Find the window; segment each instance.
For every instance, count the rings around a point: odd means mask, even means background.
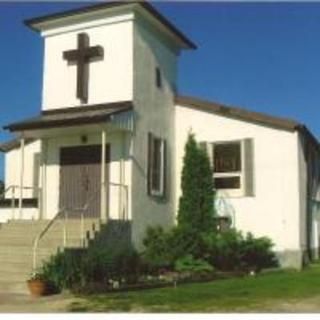
[[[244,139],[240,140],[221,142],[203,142],[202,144],[206,149],[208,153],[213,169],[214,184],[217,191],[217,195],[232,196],[253,196],[254,191],[253,188],[253,139]]]
[[[162,79],[161,72],[159,67],[156,67],[156,84],[157,88],[162,88]]]
[[[241,174],[242,170],[241,155],[241,142],[232,142],[230,143],[226,143],[214,144],[213,151],[214,166],[213,164],[215,187],[218,189],[241,189]]]
[[[155,136],[151,132],[148,135],[148,194],[154,196],[164,196],[165,192],[165,171],[166,149],[166,142],[165,140]]]

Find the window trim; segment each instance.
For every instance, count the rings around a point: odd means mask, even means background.
[[[230,177],[240,177],[240,188],[224,189],[215,189],[217,193],[217,196],[240,197],[245,196],[245,188],[246,184],[245,177],[245,147],[244,143],[245,139],[235,139],[231,140],[213,142],[209,143],[210,147],[210,151],[212,156],[212,165],[214,168],[214,149],[215,145],[240,143],[240,158],[241,166],[240,171],[226,172],[219,172],[215,173],[213,167],[213,179],[217,178]]]

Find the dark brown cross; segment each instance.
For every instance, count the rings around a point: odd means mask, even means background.
[[[89,69],[89,63],[91,59],[98,58],[103,58],[104,53],[102,46],[95,46],[89,47],[89,38],[88,34],[84,33],[80,33],[78,36],[78,48],[76,49],[63,52],[63,58],[69,62],[76,63],[77,67],[77,90],[76,94],[79,99],[84,103],[86,103],[88,99],[88,91]]]

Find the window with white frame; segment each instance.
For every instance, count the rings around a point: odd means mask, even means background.
[[[163,197],[165,194],[165,181],[166,171],[165,167],[166,161],[166,141],[163,139],[156,136],[149,132],[148,137],[148,194],[152,196],[156,196]]]
[[[253,141],[252,139],[245,139],[241,140],[236,140],[219,142],[205,143],[208,154],[210,158],[213,169],[214,185],[216,190],[220,193],[231,196],[253,196],[254,191],[253,188]]]
[[[242,181],[241,182],[242,171],[241,142],[237,141],[238,142],[233,142],[221,143],[213,144],[213,162],[214,180],[214,184],[216,189],[240,189]]]

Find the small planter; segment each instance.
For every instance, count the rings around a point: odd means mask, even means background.
[[[30,279],[32,280],[28,280],[27,283],[29,290],[32,296],[37,297],[43,296],[47,294],[48,294],[48,284],[45,280],[37,279]]]

